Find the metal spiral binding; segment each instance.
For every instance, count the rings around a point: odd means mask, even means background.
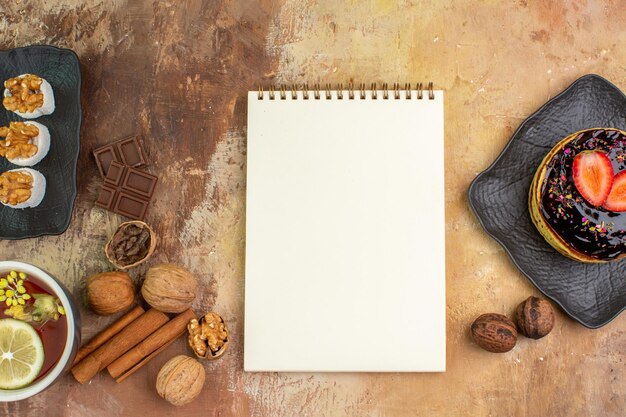
[[[428,85],[428,92],[429,100],[434,100],[435,96],[434,95],[433,83],[431,82],[429,82]]]
[[[414,91],[418,100],[424,99],[424,92],[427,92],[427,96],[429,100],[434,100],[435,96],[432,82],[428,82],[425,89],[422,82],[417,83],[414,90],[411,89],[411,83],[405,83],[403,87],[400,83],[394,83],[390,89],[387,83],[382,83],[382,89],[378,90],[376,81],[370,84],[370,89],[367,91],[365,83],[359,83],[356,89],[353,82],[350,82],[347,87],[348,99],[354,100],[356,95],[362,100],[366,99],[369,91],[370,99],[377,100],[379,97],[379,93],[382,92],[382,100],[388,100],[392,94],[393,99],[400,99],[404,90],[404,98],[408,100],[412,99]],[[297,100],[299,97],[304,100],[308,100],[311,92],[315,100],[320,100],[324,96],[326,100],[331,100],[335,92],[335,99],[344,100],[344,88],[342,83],[336,85],[336,89],[332,89],[331,83],[326,83],[323,89],[320,83],[315,83],[310,91],[308,84],[293,84],[289,86],[282,84],[277,89],[273,86],[268,87],[267,92],[267,96],[269,100],[274,100],[277,98],[283,101],[287,99],[288,90],[291,90],[291,100]],[[258,93],[258,100],[263,100],[266,96],[263,86],[259,86]]]

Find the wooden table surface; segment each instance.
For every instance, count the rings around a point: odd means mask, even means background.
[[[205,365],[208,377],[200,399],[180,410],[157,397],[154,387],[157,370],[170,357],[188,350],[181,339],[139,372],[119,385],[104,373],[82,386],[68,376],[44,393],[24,402],[0,405],[0,414],[26,416],[402,416],[624,416],[626,412],[626,319],[624,315],[598,330],[588,330],[559,312],[554,332],[538,342],[521,338],[514,351],[500,355],[483,352],[469,339],[468,326],[482,312],[511,312],[520,301],[537,292],[516,269],[500,246],[483,232],[467,204],[466,191],[471,180],[494,160],[518,125],[539,106],[585,73],[598,73],[626,89],[626,8],[621,0],[598,2],[580,0],[442,1],[229,0],[61,0],[7,0],[0,5],[0,48],[48,43],[75,50],[81,59],[83,121],[78,180],[79,192],[71,225],[63,235],[0,243],[1,258],[27,260],[50,271],[67,284],[81,304],[84,339],[88,339],[112,320],[90,313],[84,301],[84,277],[110,268],[103,255],[104,240],[123,219],[93,206],[101,182],[90,152],[93,147],[137,132],[145,136],[152,171],[160,176],[159,192],[146,218],[161,238],[153,260],[179,263],[191,269],[203,284],[194,309],[219,311],[229,323],[234,341],[223,359]],[[447,372],[439,374],[315,374],[243,373],[242,368],[246,143],[246,90],[281,83],[433,81],[446,95]],[[139,284],[145,268],[141,267],[131,273]]]

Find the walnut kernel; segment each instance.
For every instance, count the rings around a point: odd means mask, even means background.
[[[5,81],[4,85],[9,91],[11,95],[3,98],[3,104],[7,110],[14,111],[19,111],[23,113],[31,113],[36,109],[42,107],[44,99],[43,94],[40,89],[43,81],[42,78],[32,74],[27,74],[23,76],[11,78]]]
[[[188,339],[188,343],[196,355],[199,357],[212,360],[221,357],[225,351],[229,343],[229,334],[223,319],[217,313],[209,312],[203,316],[200,320],[192,319],[187,326],[189,334]]]
[[[22,122],[11,122],[9,127],[4,126],[0,128],[0,137],[4,137],[4,141],[0,141],[0,157],[4,157],[10,159],[21,158],[27,158],[31,157],[37,153],[38,147],[33,142],[33,138],[39,135],[39,131],[38,127],[33,125]]]
[[[7,172],[0,174],[0,201],[5,204],[14,205],[12,206],[25,202],[30,198],[32,193],[33,179],[32,175],[26,172],[14,171],[12,172]]]
[[[121,224],[105,246],[105,253],[110,262],[117,268],[124,270],[134,267],[146,261],[153,254],[156,244],[156,235],[150,226],[141,221],[133,220]]]

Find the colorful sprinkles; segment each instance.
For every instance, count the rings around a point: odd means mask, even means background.
[[[574,139],[563,146],[562,151],[557,153],[548,164],[546,176],[542,188],[542,214],[553,230],[562,236],[575,249],[588,255],[603,259],[613,258],[626,251],[626,214],[612,212],[600,207],[590,206],[577,191],[572,178],[572,163],[578,153],[589,150],[601,150],[607,153],[612,162],[615,174],[626,169],[626,137],[618,131],[600,130],[582,132]]]

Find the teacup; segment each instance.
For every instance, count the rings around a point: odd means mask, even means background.
[[[46,350],[55,351],[55,362],[43,367],[38,377],[27,386],[15,389],[0,389],[0,401],[4,402],[22,400],[37,394],[46,389],[60,379],[64,372],[70,369],[80,345],[80,315],[75,303],[69,291],[56,279],[48,273],[37,267],[27,263],[16,261],[0,261],[0,278],[4,278],[12,271],[23,272],[35,287],[39,287],[54,297],[53,299],[58,299],[64,320],[53,324],[60,326],[66,321],[67,330],[61,327],[52,331],[65,336],[61,342],[56,342],[56,338],[51,338],[47,349],[45,337],[43,339],[44,355],[48,354]],[[6,303],[1,301],[0,306],[6,309]]]

